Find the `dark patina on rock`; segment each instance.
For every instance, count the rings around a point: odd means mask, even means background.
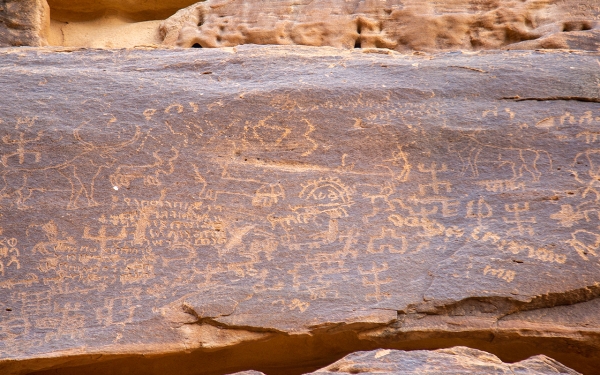
[[[326,48],[248,47],[221,50],[75,51],[7,50],[0,52],[0,85],[4,93],[0,110],[0,369],[5,373],[25,373],[59,366],[101,362],[126,354],[165,355],[308,337],[352,333],[362,345],[416,348],[451,346],[464,343],[500,354],[503,360],[519,360],[543,352],[580,371],[591,371],[599,364],[597,299],[600,292],[600,164],[599,54],[515,52],[407,56],[384,50],[345,51]],[[515,342],[526,345],[510,354],[502,349]],[[161,373],[160,367],[140,367],[138,371]],[[199,370],[179,368],[179,375]]]

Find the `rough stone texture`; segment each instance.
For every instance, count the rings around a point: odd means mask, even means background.
[[[521,375],[564,374],[575,375],[579,373],[543,355],[537,356],[512,364],[503,363],[498,357],[482,351],[464,347],[454,347],[454,348],[431,351],[414,351],[382,350],[366,352],[359,352],[351,354],[331,365],[312,373],[316,375],[345,374],[361,374],[365,373],[399,375],[468,374],[505,375]]]
[[[311,0],[268,0],[253,4],[245,0],[207,0],[180,11],[160,25],[165,45],[187,47],[220,47],[247,44],[290,44],[347,48],[386,48],[401,51],[409,50],[496,49],[578,49],[600,51],[600,4],[595,0],[525,0],[521,1],[469,0],[440,1],[432,0],[386,0],[382,1],[348,0],[315,1]]]
[[[539,374],[570,374],[574,375],[579,373],[543,355],[537,356],[512,364],[503,363],[498,357],[482,351],[464,347],[454,347],[454,348],[431,351],[414,351],[382,350],[367,352],[360,352],[354,353],[323,369],[312,373],[318,375],[345,373],[349,374],[366,373],[381,373],[398,375],[421,374],[508,374],[512,375]]]
[[[46,39],[50,24],[49,8],[45,0],[0,0],[0,47],[13,46],[42,46],[47,45]]]
[[[573,375],[580,374],[543,355],[533,357],[526,360],[511,364],[503,363],[498,357],[482,351],[464,347],[454,347],[454,348],[431,351],[411,351],[411,352],[387,349],[374,351],[353,353],[325,368],[311,373],[315,375],[340,374],[389,374],[393,375],[454,374],[502,374],[519,375],[566,374]],[[256,371],[243,371],[233,375],[265,375]]]
[[[600,47],[600,6],[596,0],[525,0],[521,1],[477,0],[387,0],[383,1],[347,0],[271,0],[256,2],[245,0],[211,0],[191,5],[193,0],[144,1],[94,0],[49,0],[49,9],[46,0],[2,1],[0,5],[0,21],[5,20],[5,26],[0,28],[0,45],[20,45],[39,46],[47,43],[57,46],[100,48],[129,48],[138,46],[229,47],[245,44],[265,44],[327,46],[346,48],[385,48],[400,51],[420,50],[425,51],[468,49],[569,49],[598,51]]]
[[[537,356],[512,364],[503,363],[498,357],[485,352],[464,347],[454,347],[454,348],[431,351],[414,351],[382,350],[367,352],[360,352],[354,353],[323,369],[312,374],[319,375],[342,373],[352,374],[363,373],[381,373],[398,375],[421,374],[508,374],[512,375],[539,374],[578,374],[578,373],[543,355]]]
[[[0,109],[0,373],[21,374],[66,366],[59,374],[185,374],[233,372],[251,368],[272,374],[291,373],[286,365],[313,371],[350,352],[377,348],[422,349],[464,345],[486,350],[509,362],[543,353],[581,372],[593,374],[600,364],[598,353],[600,274],[600,145],[600,57],[599,53],[513,52],[400,55],[389,50],[248,46],[219,50],[94,51],[16,49],[0,50],[0,86],[5,94]]]
[[[50,33],[48,40],[51,45],[58,46],[70,46],[94,48],[130,48],[138,46],[160,45],[162,40],[159,31],[159,25],[165,19],[171,16],[182,8],[193,4],[194,0],[148,0],[144,1],[132,0],[49,0],[52,19]]]

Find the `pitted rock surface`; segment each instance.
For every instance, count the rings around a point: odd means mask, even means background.
[[[600,164],[599,55],[594,53],[502,52],[472,54],[458,53],[407,56],[384,50],[345,51],[328,48],[249,46],[224,50],[78,51],[67,53],[13,49],[0,51],[1,86],[5,94],[0,112],[0,370],[6,374],[50,369],[64,363],[100,363],[125,354],[162,355],[291,340],[355,335],[361,346],[444,345],[453,340],[491,351],[514,342],[528,345],[502,359],[522,360],[541,351],[579,371],[591,373],[599,363],[597,297],[600,292]],[[160,373],[160,367],[149,367],[143,373]],[[178,374],[194,373],[195,369],[179,369]]]
[[[244,0],[208,0],[183,9],[162,24],[161,29],[165,45],[187,47],[224,47],[245,44],[268,44],[326,46],[345,48],[386,48],[400,51],[470,49],[578,49],[598,51],[600,47],[600,5],[594,0],[541,1],[537,0],[515,1],[473,0],[441,1],[426,0],[388,1],[340,0],[317,1],[307,0],[266,0],[255,6]]]
[[[561,49],[599,51],[600,45],[600,7],[596,0],[530,0],[518,1],[472,0],[437,1],[432,0],[382,1],[346,0],[309,1],[305,0],[269,0],[254,3],[244,0],[210,0],[193,4],[193,0],[146,1],[86,0],[69,1],[65,0],[1,0],[0,5],[0,46],[41,46],[45,45],[95,48],[170,47],[231,47],[244,44],[259,44],[329,46],[341,48],[383,48],[401,51],[477,50],[494,49]]]

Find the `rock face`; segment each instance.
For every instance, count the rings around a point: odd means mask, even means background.
[[[360,352],[354,353],[327,367],[312,373],[316,375],[339,374],[380,373],[398,375],[443,374],[517,374],[521,375],[530,374],[565,374],[574,375],[578,373],[547,357],[540,355],[512,364],[503,363],[498,357],[485,352],[464,347],[453,347],[455,348],[432,351],[415,351],[381,350],[369,352]]]
[[[170,47],[231,47],[244,44],[262,44],[328,46],[343,48],[384,48],[399,51],[477,50],[494,49],[564,49],[598,51],[600,47],[600,6],[596,0],[536,0],[510,1],[488,0],[387,0],[383,1],[345,0],[270,0],[255,2],[244,0],[210,0],[192,5],[194,0],[142,1],[92,0],[31,0],[1,0],[0,5],[0,45],[37,46],[48,44],[56,46],[99,48],[128,48],[141,46]]]
[[[0,0],[0,47],[9,46],[42,46],[47,45],[46,38],[49,31],[50,23],[49,7],[45,0]]]
[[[600,48],[600,7],[596,0],[543,1],[536,0],[514,1],[476,0],[439,1],[425,0],[388,0],[382,1],[344,0],[319,1],[305,0],[273,0],[261,1],[259,6],[253,6],[245,0],[208,0],[182,10],[161,25],[161,31],[166,45],[214,47],[233,46],[244,44],[290,44],[347,48],[386,48],[401,51],[411,50],[490,49],[506,48],[513,49],[582,49],[596,51]]]
[[[162,21],[172,15],[180,9],[193,4],[195,0],[171,0],[167,1],[151,0],[140,1],[134,0],[77,0],[49,0],[52,21],[48,40],[49,44],[56,46],[103,48],[129,48],[139,46],[160,45],[162,41],[159,31],[159,26]]]
[[[366,373],[398,375],[447,374],[505,374],[518,375],[565,374],[574,375],[578,373],[543,355],[533,357],[526,360],[511,364],[504,363],[497,357],[488,353],[464,347],[453,347],[455,348],[431,351],[417,351],[381,350],[366,352],[359,352],[349,355],[329,366],[310,374],[317,375],[342,374],[361,374]],[[265,375],[255,371],[244,371],[233,375]]]
[[[19,374],[70,366],[57,373],[184,374],[210,373],[254,369],[272,374],[310,372],[350,352],[378,348],[423,349],[465,345],[494,353],[507,362],[543,353],[581,372],[593,373],[599,365],[600,223],[599,55],[594,53],[503,52],[401,55],[387,50],[339,50],[328,48],[251,46],[224,50],[78,51],[67,53],[12,49],[0,51],[0,85],[4,93],[0,115],[0,373]]]

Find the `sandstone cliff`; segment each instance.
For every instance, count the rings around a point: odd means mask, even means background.
[[[140,46],[229,47],[245,44],[262,44],[328,46],[343,48],[384,48],[399,51],[473,50],[492,49],[575,49],[597,51],[600,46],[600,7],[596,0],[533,0],[519,1],[473,0],[434,1],[430,0],[388,0],[382,1],[348,0],[311,1],[307,0],[269,0],[254,4],[245,0],[210,0],[193,4],[194,0],[148,1],[141,2],[108,0],[96,1],[37,0],[17,1],[1,0],[0,5],[0,45],[45,45],[103,48],[120,48]]]

